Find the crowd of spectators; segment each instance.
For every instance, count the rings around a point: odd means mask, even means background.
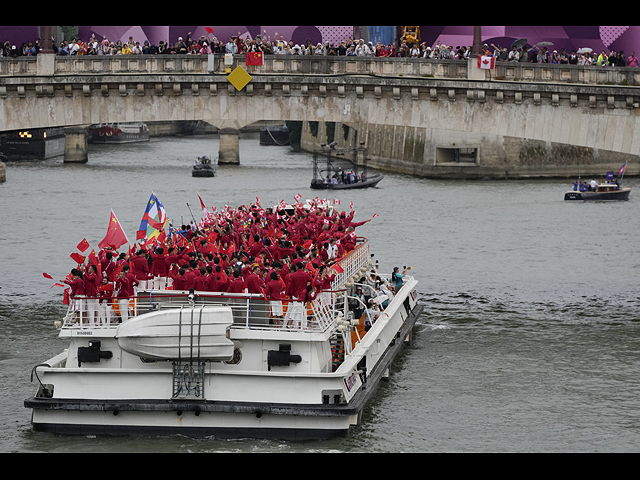
[[[261,52],[267,55],[300,55],[394,57],[424,59],[467,59],[471,54],[471,46],[447,46],[439,42],[435,45],[408,43],[404,37],[396,44],[387,45],[349,38],[337,44],[328,42],[315,44],[309,39],[303,44],[297,44],[276,33],[273,39],[268,35],[242,39],[240,34],[223,41],[209,34],[196,39],[191,37],[192,31],[184,38],[179,36],[175,44],[165,40],[156,45],[146,40],[142,43],[131,37],[125,42],[118,40],[114,42],[106,38],[100,40],[93,36],[87,41],[74,39],[70,42],[65,41],[53,45],[54,53],[61,56],[90,55],[204,54],[242,54],[250,52]],[[560,64],[635,67],[640,66],[640,61],[632,51],[629,56],[623,52],[607,51],[595,52],[589,47],[569,52],[564,48],[551,50],[544,46],[512,46],[490,45],[484,44],[482,54],[486,56],[495,56],[497,61]],[[0,57],[36,56],[42,50],[40,41],[24,43],[20,46],[13,45],[7,40],[0,50]]]

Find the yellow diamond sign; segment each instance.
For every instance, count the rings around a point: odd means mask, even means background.
[[[235,90],[241,91],[252,81],[252,77],[239,65],[226,79],[237,89]]]

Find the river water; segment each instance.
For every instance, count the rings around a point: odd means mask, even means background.
[[[62,279],[74,265],[69,256],[84,237],[95,247],[105,234],[112,208],[130,237],[134,237],[151,193],[156,193],[176,223],[191,219],[188,202],[196,216],[199,212],[198,191],[209,206],[240,205],[261,197],[263,204],[291,201],[297,193],[311,199],[311,155],[277,147],[260,147],[256,135],[241,139],[241,166],[222,166],[216,179],[191,179],[190,166],[198,155],[217,156],[217,136],[153,139],[151,143],[125,146],[91,146],[89,165],[64,165],[61,159],[7,165],[7,183],[0,185],[0,334],[0,452],[610,452],[640,451],[640,279],[639,226],[640,182],[632,178],[625,183],[635,188],[630,203],[564,203],[563,196],[570,182],[559,180],[511,181],[434,181],[389,173],[377,189],[338,194],[345,210],[353,200],[359,221],[380,215],[358,233],[369,238],[383,271],[390,273],[394,266],[413,266],[425,307],[412,344],[393,367],[390,378],[364,413],[364,422],[346,438],[320,442],[297,442],[143,437],[117,438],[71,438],[33,432],[23,401],[36,391],[29,378],[32,367],[60,353],[67,345],[59,339],[52,323],[63,316],[61,290],[42,277],[43,271]]]

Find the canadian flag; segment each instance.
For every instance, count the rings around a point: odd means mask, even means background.
[[[478,68],[481,69],[485,69],[494,70],[496,67],[496,58],[494,57],[489,57],[483,56],[478,58]]]

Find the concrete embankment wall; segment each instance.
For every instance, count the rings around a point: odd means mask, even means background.
[[[363,141],[368,149],[369,166],[381,170],[430,178],[475,179],[490,178],[495,179],[518,178],[573,178],[579,176],[600,176],[609,171],[617,171],[625,162],[629,162],[627,176],[640,176],[639,156],[597,149],[529,139],[515,136],[504,137],[428,128],[360,124],[354,125],[333,124],[324,122],[305,122],[302,133],[301,148],[309,152],[335,140],[340,148],[353,148]]]

